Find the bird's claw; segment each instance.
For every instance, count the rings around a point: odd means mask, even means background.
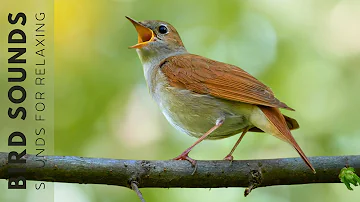
[[[196,172],[197,168],[197,161],[193,159],[188,156],[188,152],[185,152],[183,153],[178,156],[172,159],[175,160],[185,160],[191,163],[193,165],[191,166],[195,168],[193,172],[192,171],[192,175]]]
[[[225,160],[230,161],[230,165],[231,165],[234,159],[232,155],[228,154],[230,155],[228,155],[222,160]]]
[[[196,165],[196,160],[193,159],[188,156],[188,153],[183,153],[177,157],[173,158],[173,160],[185,160],[189,161],[192,165],[194,168]]]

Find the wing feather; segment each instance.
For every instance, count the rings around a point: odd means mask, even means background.
[[[168,57],[159,64],[162,71],[166,76],[171,86],[182,87],[200,94],[209,94],[215,97],[252,104],[272,107],[283,108],[290,110],[294,110],[285,104],[276,99],[271,89],[243,70],[235,66],[205,58],[197,55],[189,54],[185,54]]]

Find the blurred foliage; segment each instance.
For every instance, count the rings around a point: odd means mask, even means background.
[[[360,177],[356,175],[355,170],[353,167],[344,167],[340,172],[339,177],[342,183],[343,182],[349,190],[353,190],[353,188],[351,188],[351,184],[355,186],[358,186],[360,183]]]
[[[288,115],[297,119],[301,127],[293,133],[299,144],[308,156],[360,154],[358,143],[360,139],[360,92],[360,24],[360,1],[350,0],[323,0],[267,1],[263,0],[245,1],[165,1],[125,0],[85,1],[56,0],[55,8],[55,154],[94,157],[137,159],[172,159],[196,140],[173,129],[163,117],[147,91],[140,62],[135,51],[126,47],[136,44],[137,36],[132,25],[125,19],[125,15],[141,20],[157,19],[169,22],[177,28],[189,52],[239,66],[255,76],[272,88],[278,98],[294,108],[296,112],[283,111]],[[343,201],[360,201],[360,192],[344,192],[342,183],[307,185],[279,186],[257,189],[248,196],[246,201]],[[97,202],[138,201],[136,194],[129,189],[103,185],[80,185],[56,183],[55,188],[55,201]],[[217,189],[141,189],[147,201],[243,201],[243,189],[239,188]],[[234,154],[235,159],[246,159],[296,157],[297,153],[291,147],[269,135],[249,133]],[[191,155],[194,159],[221,159],[230,151],[238,136],[217,141],[205,141],[195,148]]]

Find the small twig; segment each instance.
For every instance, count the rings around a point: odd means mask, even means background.
[[[250,184],[248,188],[245,189],[244,194],[245,197],[249,195],[252,190],[260,186],[262,182],[262,175],[261,170],[253,170],[249,173],[251,174],[249,177],[249,184]]]
[[[254,187],[254,185],[250,185],[249,187],[245,189],[244,194],[245,197],[248,196],[253,189]]]
[[[133,191],[134,190],[141,201],[141,202],[145,202],[145,200],[142,195],[142,194],[139,189],[136,181],[132,181],[131,183],[131,187]]]

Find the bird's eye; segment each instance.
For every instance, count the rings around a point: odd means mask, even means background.
[[[166,34],[168,31],[167,27],[163,25],[160,25],[158,29],[161,34]]]

